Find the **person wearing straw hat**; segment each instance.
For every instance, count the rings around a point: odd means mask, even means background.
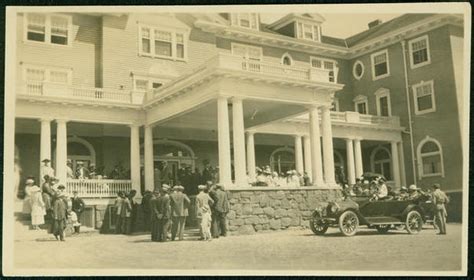
[[[210,209],[210,204],[211,206],[214,202],[214,201],[209,195],[207,192],[208,191],[206,186],[204,185],[198,185],[199,193],[196,197],[197,215],[198,222],[200,225],[202,221],[203,207],[206,207],[205,206]],[[201,241],[204,237],[202,227],[200,227],[200,229]]]
[[[35,183],[34,178],[30,176],[27,179],[25,182],[25,189],[24,187],[25,196],[23,200],[23,206],[22,210],[23,214],[31,215],[31,192],[34,187],[37,187],[33,184]]]
[[[89,177],[89,170],[85,167],[83,162],[81,161],[77,161],[77,167],[78,165],[76,172],[76,178],[79,179],[88,179]]]
[[[57,188],[62,192],[58,192],[54,201],[53,206],[53,220],[54,218],[53,228],[52,232],[56,239],[56,240],[65,241],[65,236],[64,231],[66,227],[67,215],[67,209],[68,209],[65,196],[61,190],[65,187],[61,185]]]
[[[74,176],[74,172],[72,168],[72,161],[71,159],[67,159],[66,166],[67,178],[72,178],[72,179],[76,178]]]
[[[413,184],[409,186],[408,191],[409,200],[414,200],[418,199],[421,195],[419,191],[419,187],[418,189],[416,185],[415,185]]]
[[[433,204],[435,205],[436,209],[436,216],[437,220],[436,221],[438,225],[439,231],[438,235],[439,234],[444,235],[446,234],[446,221],[447,213],[445,205],[449,202],[449,198],[444,192],[440,190],[440,184],[435,184],[432,186],[433,190],[432,196],[433,200]]]
[[[227,233],[227,221],[226,216],[230,209],[230,205],[227,193],[224,190],[224,185],[219,182],[216,186],[213,197],[215,201],[213,207],[213,227],[215,228],[213,231],[213,237],[217,238],[220,236],[226,237]]]
[[[35,230],[40,230],[39,226],[45,224],[44,215],[46,215],[45,204],[42,197],[41,190],[38,186],[35,185],[34,184],[30,190],[31,199],[30,197],[31,207],[31,220],[32,228]]]
[[[55,171],[50,165],[50,160],[46,158],[42,160],[43,165],[41,166],[40,171],[41,184],[44,183],[44,176],[47,175],[50,177],[54,177],[55,175]]]
[[[174,192],[170,195],[171,213],[172,224],[171,233],[171,240],[175,241],[177,235],[180,241],[184,239],[183,237],[186,218],[188,215],[188,208],[191,202],[187,195],[183,193],[185,187],[178,185],[173,187]]]
[[[158,213],[159,215],[158,206],[158,199],[160,196],[160,192],[158,188],[155,188],[154,192],[150,198],[149,205],[150,205],[151,225],[150,224],[151,232],[151,239],[154,243],[159,241],[159,226]]]

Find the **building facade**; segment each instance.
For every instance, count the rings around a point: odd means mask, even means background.
[[[463,19],[455,15],[431,14],[407,14],[385,23],[373,22],[368,30],[345,39],[326,36],[321,26],[325,18],[314,14],[289,14],[271,24],[261,23],[258,14],[194,14],[20,13],[17,17],[17,76],[15,140],[19,182],[29,176],[40,177],[40,160],[50,158],[57,176],[69,191],[76,190],[89,199],[89,205],[108,205],[118,190],[153,190],[158,184],[163,162],[168,164],[172,181],[176,181],[179,169],[185,166],[202,171],[208,164],[218,168],[217,179],[230,188],[247,188],[247,176],[254,177],[256,166],[269,165],[274,171],[284,172],[290,169],[308,173],[317,188],[337,188],[335,168],[344,169],[349,184],[366,171],[383,173],[395,188],[415,183],[425,188],[437,181],[454,199],[450,215],[460,220],[461,209],[463,152],[461,148],[462,122],[462,73]],[[95,165],[100,178],[83,180],[67,178],[66,162],[69,158],[74,170],[78,161]]]

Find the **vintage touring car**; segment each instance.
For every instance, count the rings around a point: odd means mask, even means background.
[[[344,200],[336,202],[331,202],[325,207],[319,207],[313,213],[310,222],[311,230],[317,235],[324,235],[330,226],[337,226],[343,235],[348,236],[354,236],[361,225],[365,225],[371,228],[376,228],[379,233],[386,233],[393,227],[399,226],[403,225],[409,234],[416,234],[421,231],[426,218],[426,212],[422,204],[428,199],[424,195],[415,200],[398,200],[394,199],[384,200],[374,200],[367,196],[356,196],[351,197],[347,196]]]

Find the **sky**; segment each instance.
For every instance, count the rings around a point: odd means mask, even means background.
[[[335,37],[344,39],[353,35],[359,33],[368,29],[367,24],[373,20],[380,19],[384,22],[388,21],[402,14],[379,14],[381,13],[373,14],[336,14],[334,13],[330,14],[320,13],[326,20],[322,25],[322,33],[327,36]],[[262,22],[267,23],[271,23],[284,16],[286,14],[270,14],[260,13],[260,17]]]

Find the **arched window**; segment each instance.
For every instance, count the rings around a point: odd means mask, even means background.
[[[294,151],[292,148],[286,147],[281,147],[273,151],[270,157],[270,165],[273,171],[275,171],[279,173],[286,173],[287,171],[295,169],[295,156]]]
[[[392,179],[392,175],[391,156],[390,152],[387,148],[380,146],[379,146],[373,150],[371,154],[371,166],[372,172],[378,173],[384,175],[387,180],[391,180]]]
[[[282,56],[281,61],[281,63],[284,65],[291,66],[293,64],[293,60],[289,54],[287,53],[286,53]]]
[[[444,177],[443,155],[442,150],[441,144],[437,140],[428,136],[420,142],[417,148],[417,154],[419,175],[420,179],[423,177],[440,176]]]
[[[77,162],[82,161],[85,167],[89,167],[90,164],[96,164],[96,153],[95,149],[92,144],[85,139],[76,136],[72,136],[67,138],[67,158],[72,161],[72,169],[75,170],[77,169]],[[56,155],[56,150],[54,150],[52,157],[54,159],[56,158],[55,153]],[[56,167],[58,164],[56,162]],[[65,164],[67,163],[62,163]]]

